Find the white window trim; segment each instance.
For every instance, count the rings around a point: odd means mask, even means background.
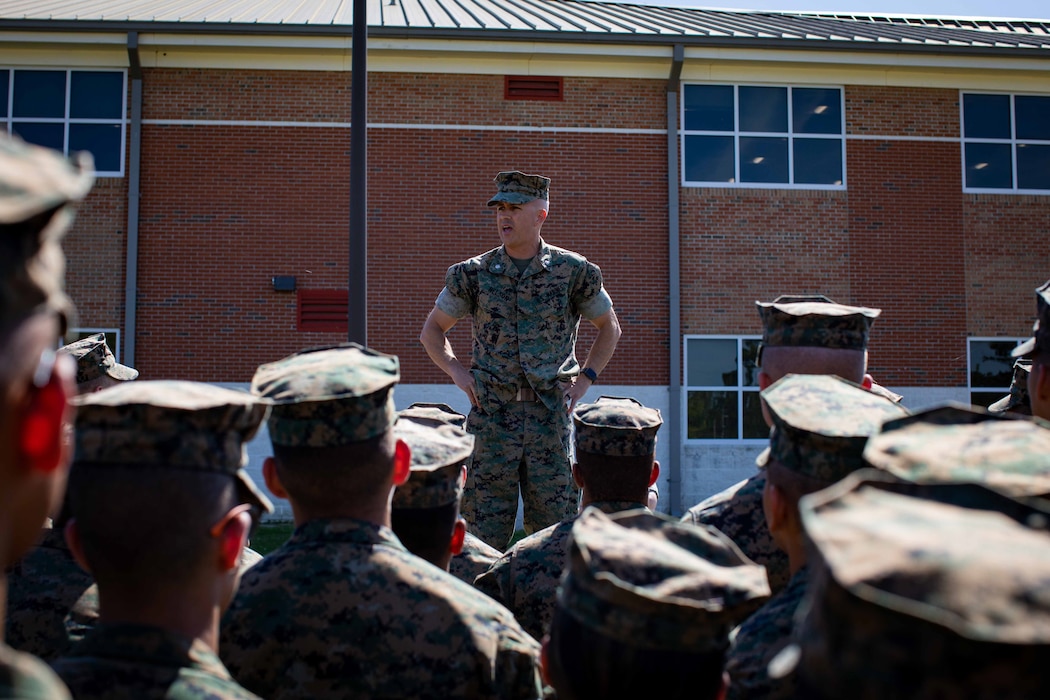
[[[1050,189],[1022,189],[1017,187],[1018,179],[1016,150],[1019,143],[1050,146],[1050,140],[1020,139],[1016,138],[1015,97],[1022,96],[1049,97],[1046,93],[1030,93],[993,91],[959,90],[960,133],[960,153],[963,193],[977,194],[1050,195]],[[1012,181],[1016,184],[1013,188],[987,188],[967,187],[966,182],[966,147],[967,143],[984,143],[1009,145],[1011,150]],[[1005,139],[965,137],[965,117],[964,96],[968,94],[998,95],[1010,97],[1010,139]]]
[[[688,340],[737,340],[737,360],[742,360],[742,343],[746,340],[761,340],[762,335],[742,334],[738,335],[728,334],[690,334],[683,336],[682,345],[683,374],[684,380],[681,394],[680,415],[684,417],[681,423],[681,444],[692,446],[712,446],[723,445],[746,446],[760,446],[768,443],[768,438],[744,438],[730,439],[718,438],[714,439],[688,438],[688,396],[690,391],[732,391],[734,387],[720,386],[694,385],[688,384]],[[744,372],[742,367],[738,367],[738,383],[735,388],[738,398],[737,433],[743,435],[743,392],[760,392],[759,386],[752,387],[743,385]]]
[[[719,81],[682,81],[680,85],[679,129],[680,181],[682,187],[699,188],[772,189],[817,190],[839,191],[847,189],[846,146],[846,113],[844,101],[845,93],[844,87],[835,85],[738,83]],[[732,136],[734,143],[734,172],[738,178],[740,171],[740,136],[788,138],[788,178],[793,182],[795,173],[793,144],[795,138],[839,140],[841,148],[842,184],[838,185],[779,183],[687,181],[686,176],[685,144],[687,136]],[[685,88],[689,85],[707,85],[730,86],[734,91],[734,131],[685,130]],[[788,92],[788,131],[784,133],[774,132],[741,132],[739,128],[739,87],[769,87],[786,88]],[[840,99],[840,134],[795,134],[793,128],[792,92],[794,88],[838,89]]]
[[[125,174],[128,124],[127,113],[127,70],[101,67],[97,68],[83,67],[74,68],[5,66],[0,69],[9,72],[7,103],[8,107],[7,113],[0,116],[8,134],[12,132],[13,124],[17,122],[63,124],[63,151],[68,157],[69,151],[69,136],[70,124],[114,124],[119,123],[121,130],[118,171],[95,171],[95,176],[100,178],[105,177],[123,178]],[[46,71],[51,72],[65,70],[66,74],[65,89],[65,117],[39,118],[13,118],[14,84],[14,72]],[[72,72],[99,72],[118,73],[122,74],[121,109],[119,119],[92,119],[78,118],[74,119],[70,117],[71,77]]]
[[[99,333],[103,333],[116,339],[115,343],[109,347],[113,353],[116,362],[120,364],[121,350],[121,332],[119,328],[109,327],[73,327],[68,330],[67,336],[84,335],[89,335]],[[64,341],[60,341],[60,345],[64,344]]]

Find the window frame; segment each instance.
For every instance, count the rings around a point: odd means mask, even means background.
[[[1016,346],[1028,339],[1011,336],[968,336],[967,341],[967,361],[966,368],[967,390],[967,401],[972,405],[977,405],[973,400],[974,393],[997,393],[997,399],[1002,398],[1010,393],[1009,382],[1004,388],[994,387],[973,387],[972,382],[973,360],[973,342],[1013,342]]]
[[[758,438],[743,438],[744,426],[743,396],[744,392],[760,393],[760,386],[748,386],[744,384],[743,357],[743,342],[748,340],[761,341],[762,334],[687,334],[682,337],[682,349],[683,377],[680,408],[683,419],[681,425],[681,440],[683,445],[696,446],[732,445],[739,446],[762,446],[768,444],[768,437]],[[690,391],[730,392],[735,390],[737,397],[737,433],[742,437],[734,438],[688,438],[689,427],[688,402]],[[689,381],[689,340],[736,340],[737,365],[738,369],[736,387],[725,386],[691,385]]]
[[[67,330],[66,336],[59,341],[59,347],[82,339],[98,333],[103,333],[106,337],[107,344],[112,352],[117,363],[121,363],[121,329],[114,327],[73,327]],[[113,343],[108,342],[112,337]],[[67,340],[70,338],[74,338],[74,340]]]
[[[18,123],[35,124],[61,124],[63,128],[63,154],[69,156],[70,125],[92,124],[111,125],[120,125],[119,164],[119,170],[96,170],[94,174],[96,178],[108,177],[121,178],[125,176],[128,127],[128,80],[127,69],[103,67],[90,67],[68,68],[45,66],[22,67],[7,65],[0,68],[8,73],[7,112],[0,115],[0,121],[8,134],[13,133],[13,126]],[[33,72],[58,72],[65,71],[64,117],[17,117],[13,116],[14,104],[15,74]],[[120,114],[120,118],[75,118],[70,116],[71,104],[72,76],[75,73],[118,73],[122,76]]]
[[[679,131],[680,183],[682,187],[703,188],[772,189],[843,191],[847,189],[845,89],[840,85],[737,83],[718,81],[682,81],[679,99]],[[734,182],[692,181],[686,179],[686,141],[689,136],[732,136],[734,147]],[[733,87],[733,131],[687,130],[685,125],[686,93],[687,88],[694,85]],[[781,183],[759,182],[740,182],[741,164],[740,140],[742,136],[762,138],[787,138],[787,156],[788,182]],[[784,88],[787,92],[787,132],[753,132],[740,130],[740,91],[741,87]],[[842,184],[817,184],[795,183],[794,144],[796,138],[803,140],[839,140],[842,171]],[[794,132],[793,91],[797,89],[824,89],[837,90],[839,95],[840,129],[839,134],[821,134],[799,133]]]
[[[968,90],[959,90],[959,125],[962,184],[964,193],[977,194],[1050,195],[1050,189],[1023,189],[1019,187],[1017,150],[1018,144],[1050,146],[1050,140],[1030,139],[1017,139],[1016,97],[1050,97],[1049,93],[1015,92]],[[1013,188],[996,188],[972,187],[967,185],[966,148],[969,143],[980,143],[1009,145],[1011,156],[1011,177]],[[966,137],[965,100],[966,95],[1008,96],[1010,103],[1010,138]]]

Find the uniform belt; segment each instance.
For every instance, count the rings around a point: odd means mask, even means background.
[[[519,388],[514,400],[518,402],[533,402],[538,400],[536,393],[531,387],[522,387]]]

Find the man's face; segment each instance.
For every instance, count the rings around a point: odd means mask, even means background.
[[[546,215],[542,202],[538,199],[522,204],[499,202],[495,204],[497,227],[502,241],[510,250],[530,247],[538,242],[540,227]]]

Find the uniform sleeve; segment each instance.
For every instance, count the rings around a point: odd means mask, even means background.
[[[509,608],[513,600],[513,581],[511,575],[511,555],[507,554],[492,565],[488,570],[477,577],[473,584],[476,589],[484,593],[494,600]]]
[[[601,271],[597,265],[587,261],[582,272],[579,276],[573,292],[572,302],[581,316],[589,320],[600,317],[612,309],[612,300],[604,288]]]
[[[457,319],[462,318],[469,314],[476,305],[477,294],[476,289],[476,276],[468,275],[461,262],[448,268],[445,278],[445,285],[435,302],[435,306],[440,310]]]

